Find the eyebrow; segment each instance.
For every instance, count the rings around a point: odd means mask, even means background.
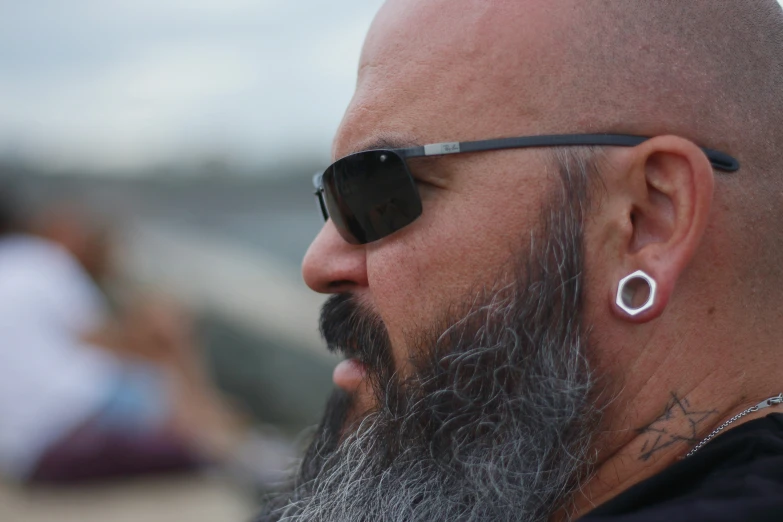
[[[360,142],[357,147],[350,149],[350,152],[345,156],[361,152],[382,149],[399,149],[419,147],[421,146],[420,141],[410,138],[397,137],[390,135],[382,135],[375,136],[365,141]]]

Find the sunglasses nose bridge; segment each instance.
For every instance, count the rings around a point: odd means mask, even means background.
[[[327,207],[325,203],[324,198],[323,189],[314,191],[314,193],[316,200],[316,204],[325,222],[329,220],[329,215]]]
[[[325,198],[323,183],[323,171],[318,171],[313,175],[312,180],[314,191],[313,193],[316,199],[316,204],[325,222],[329,219],[329,215],[324,196]]]

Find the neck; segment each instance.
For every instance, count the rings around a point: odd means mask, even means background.
[[[583,515],[636,484],[659,473],[682,459],[715,429],[746,409],[783,392],[783,375],[779,369],[783,360],[780,354],[781,324],[779,307],[761,307],[771,315],[763,315],[758,309],[759,305],[729,293],[735,305],[723,304],[717,297],[706,300],[716,305],[706,309],[693,305],[695,299],[682,299],[679,305],[671,303],[666,317],[631,328],[620,336],[607,335],[599,340],[604,350],[595,350],[593,366],[605,383],[617,383],[615,388],[597,390],[608,402],[604,409],[600,433],[595,441],[596,457],[592,475],[579,491],[574,501],[573,514]],[[747,422],[783,409],[782,405],[749,414],[728,425],[722,434]]]
[[[778,395],[781,390],[772,390],[764,394],[732,400],[725,395],[711,394],[701,387],[686,393],[676,390],[671,391],[666,401],[659,401],[660,406],[657,415],[649,415],[638,423],[636,428],[604,433],[603,447],[612,447],[611,440],[630,438],[599,463],[594,474],[575,500],[574,518],[578,519],[594,508],[606,502],[635,484],[659,473],[671,465],[685,458],[691,450],[714,430],[738,414],[768,398]],[[762,409],[750,413],[731,423],[722,433],[755,419],[763,417],[776,410]],[[634,415],[630,414],[625,417],[626,421]]]

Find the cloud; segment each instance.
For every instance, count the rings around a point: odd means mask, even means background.
[[[301,154],[303,149],[326,158],[332,135],[352,94],[361,43],[380,0],[337,0],[332,2],[267,0],[141,0],[131,1],[105,0],[32,0],[0,6],[0,48],[14,50],[0,55],[0,150],[33,157],[63,168],[86,165],[105,170],[130,170],[218,153],[250,166],[280,163],[286,155]]]

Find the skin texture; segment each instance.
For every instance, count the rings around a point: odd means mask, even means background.
[[[585,224],[585,322],[591,326],[590,359],[604,386],[602,434],[596,442],[596,471],[576,500],[579,515],[674,462],[725,419],[783,390],[781,313],[773,289],[780,288],[779,247],[770,239],[780,218],[780,155],[771,144],[783,142],[779,115],[783,52],[780,9],[774,1],[733,2],[729,0],[687,7],[683,2],[514,0],[504,2],[391,0],[381,9],[368,36],[361,59],[357,90],[334,141],[334,158],[381,145],[404,145],[565,132],[622,132],[659,136],[631,149],[605,148],[600,155],[601,179]],[[414,224],[372,245],[348,245],[328,221],[306,255],[302,273],[315,292],[352,294],[382,319],[390,337],[396,369],[405,375],[410,348],[405,341],[441,316],[445,309],[507,263],[518,240],[528,234],[553,183],[546,150],[520,150],[453,156],[410,163],[420,183],[424,212]],[[659,283],[654,306],[632,319],[614,305],[619,279],[641,268]],[[743,166],[737,174],[715,173],[696,143],[731,153]],[[343,375],[340,385],[370,401],[366,384],[358,373]]]

